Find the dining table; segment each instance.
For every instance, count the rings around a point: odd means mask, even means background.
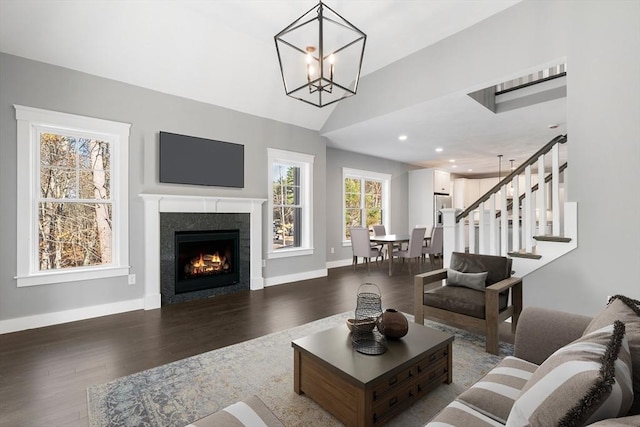
[[[387,244],[387,249],[389,268],[389,277],[392,273],[393,250],[394,244],[400,244],[407,242],[409,242],[410,238],[409,234],[385,234],[387,235],[372,236],[369,240],[373,243],[378,243],[383,245]]]
[[[387,245],[388,262],[389,264],[388,273],[390,277],[392,275],[393,267],[393,248],[395,244],[402,245],[402,243],[408,243],[410,240],[410,234],[387,234],[385,235],[373,236],[369,238],[372,243],[378,243],[382,245]],[[430,237],[425,237],[425,241],[430,240]]]

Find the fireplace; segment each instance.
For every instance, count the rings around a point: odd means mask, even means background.
[[[250,289],[251,253],[252,246],[261,246],[251,244],[251,230],[250,215],[246,213],[223,213],[161,212],[159,216],[160,240],[159,250],[160,254],[160,285],[162,305],[186,302],[234,293]]]
[[[211,231],[180,231],[175,233],[175,294],[179,294],[230,285],[238,283],[240,278],[239,269],[239,230],[215,230]]]

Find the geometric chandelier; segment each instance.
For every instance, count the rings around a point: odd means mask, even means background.
[[[285,92],[289,96],[320,108],[356,94],[366,42],[366,35],[330,8],[321,2],[274,36]]]

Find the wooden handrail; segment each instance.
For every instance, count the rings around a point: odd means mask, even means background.
[[[501,189],[504,183],[511,181],[516,176],[523,172],[529,166],[533,165],[541,155],[548,153],[554,145],[567,142],[567,135],[558,135],[535,153],[527,160],[498,183],[477,200],[472,205],[456,216],[456,222],[458,222],[464,218],[480,206],[480,204],[489,199],[491,195]]]
[[[568,162],[566,162],[560,166],[558,172],[561,173],[568,167]],[[551,173],[545,177],[545,184],[553,180],[553,174]],[[509,212],[508,211],[513,208],[513,201],[512,199],[509,203],[508,201],[505,211]],[[536,184],[532,186],[531,191],[532,193],[538,190],[540,184]],[[525,192],[519,196],[518,201],[519,199],[519,205],[525,198]],[[496,212],[496,218],[500,217],[501,211]]]

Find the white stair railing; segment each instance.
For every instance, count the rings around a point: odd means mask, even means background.
[[[453,209],[443,209],[445,265],[448,265],[448,256],[453,251],[531,258],[541,258],[537,250],[538,242],[534,237],[551,235],[560,237],[563,228],[561,224],[562,218],[560,175],[566,168],[567,164],[560,166],[559,146],[567,141],[566,135],[560,135],[549,142],[529,159],[513,171],[464,211]],[[534,174],[531,167],[535,165],[538,171]],[[547,174],[549,168],[551,173]]]

